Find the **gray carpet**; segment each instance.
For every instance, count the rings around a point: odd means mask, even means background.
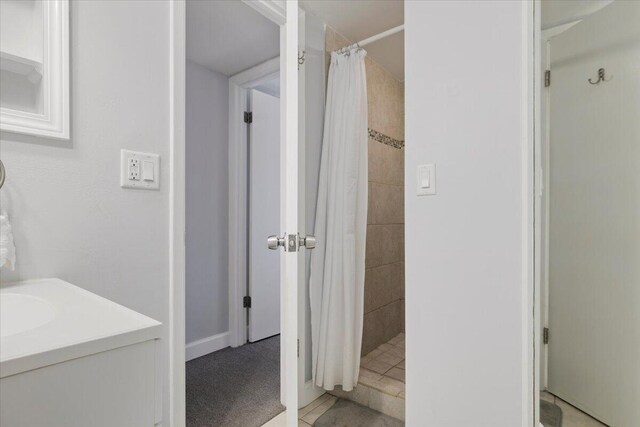
[[[312,427],[403,427],[405,424],[401,421],[381,413],[348,400],[339,399],[333,406],[320,417],[316,421]]]
[[[550,402],[541,399],[540,404],[540,420],[542,424],[546,427],[562,427],[562,421],[563,415],[562,411],[560,407]]]
[[[214,426],[219,427],[259,427],[285,409],[280,403],[280,337],[276,336],[256,343],[252,343],[236,348],[229,348],[186,362],[186,410],[187,426],[194,427]]]

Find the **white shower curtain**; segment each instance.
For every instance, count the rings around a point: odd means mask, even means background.
[[[359,371],[363,321],[365,250],[368,190],[367,129],[368,124],[365,62],[366,51],[356,47],[345,54],[332,53],[329,75],[315,227],[315,234],[318,243],[311,256],[310,291],[313,358],[313,377],[316,385],[330,391],[338,384],[347,392],[356,385]]]

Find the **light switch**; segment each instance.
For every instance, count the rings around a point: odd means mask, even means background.
[[[143,161],[142,174],[142,179],[145,181],[153,181],[154,179],[154,165],[153,161],[145,160]]]
[[[435,164],[428,164],[424,165],[419,165],[417,168],[417,195],[435,195],[436,193],[435,168]]]
[[[136,152],[122,149],[121,152],[121,188],[149,189],[154,190],[159,189],[159,154]]]
[[[421,175],[421,188],[425,189],[430,187],[430,176],[428,173],[424,173],[422,174]]]

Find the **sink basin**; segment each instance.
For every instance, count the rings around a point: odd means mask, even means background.
[[[3,338],[40,327],[52,321],[55,317],[55,310],[52,304],[40,298],[29,295],[18,294],[14,293],[2,293],[0,296],[0,337]]]
[[[159,353],[162,345],[159,340],[163,336],[162,323],[86,290],[56,278],[46,278],[9,283],[0,283],[0,426],[67,427],[158,426],[161,421],[161,386],[158,380],[163,376]]]
[[[162,324],[150,318],[62,280],[52,278],[0,284],[0,379],[47,366],[159,338]]]

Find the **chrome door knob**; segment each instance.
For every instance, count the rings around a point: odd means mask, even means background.
[[[300,246],[305,246],[306,249],[312,249],[316,247],[317,241],[314,235],[308,235],[305,237],[300,239]]]
[[[285,241],[284,237],[277,237],[276,235],[272,235],[267,237],[268,248],[272,250],[277,250],[279,246],[283,246],[285,245]]]

